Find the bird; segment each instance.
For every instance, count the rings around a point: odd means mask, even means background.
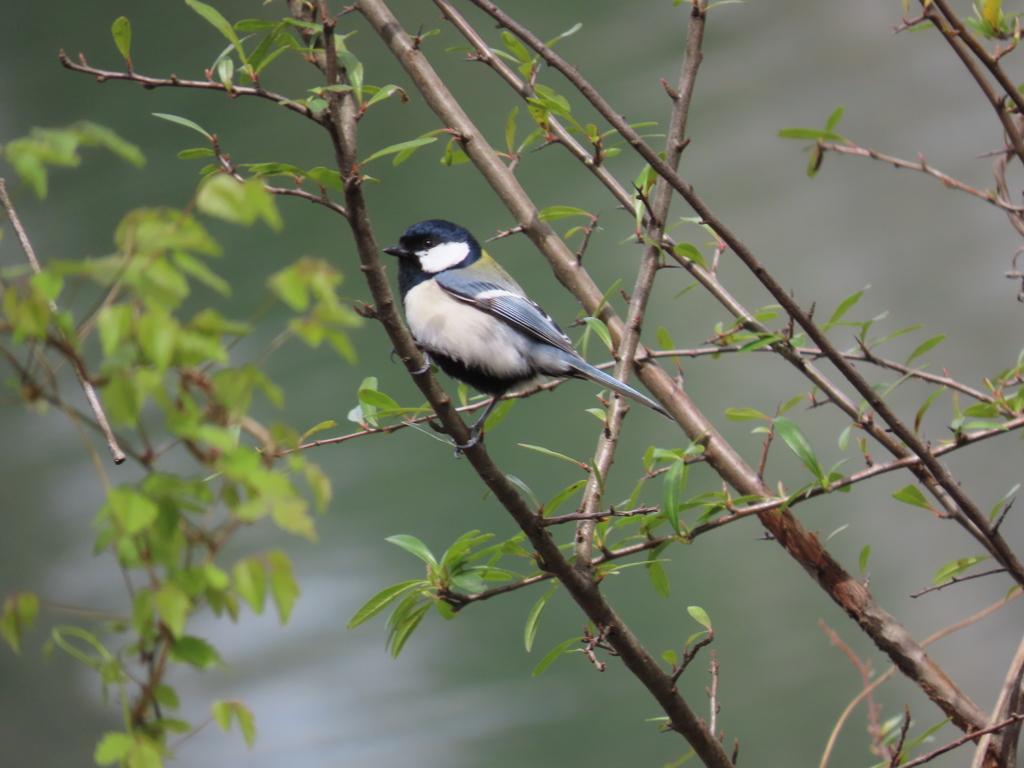
[[[494,398],[479,420],[471,428],[471,441],[465,446],[457,446],[457,453],[475,445],[490,414],[502,395],[511,389],[541,376],[588,379],[671,418],[658,403],[585,361],[574,348],[571,340],[496,261],[489,256],[466,228],[442,219],[431,219],[411,225],[400,238],[399,244],[382,249],[399,260],[398,285],[408,325],[417,345],[450,377]]]

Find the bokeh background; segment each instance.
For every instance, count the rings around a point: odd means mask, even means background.
[[[430,614],[397,661],[386,654],[383,617],[350,632],[344,626],[358,606],[385,585],[421,576],[420,562],[383,540],[397,532],[418,536],[437,552],[467,529],[512,536],[514,526],[450,449],[411,430],[317,450],[316,457],[334,482],[335,496],[315,546],[262,526],[239,537],[237,553],[284,546],[294,558],[303,593],[288,627],[246,614],[237,624],[200,617],[191,628],[218,646],[231,672],[175,672],[186,718],[202,721],[212,698],[238,697],[253,709],[260,732],[255,750],[211,725],[179,747],[180,764],[199,768],[417,765],[444,768],[664,766],[687,751],[682,741],[644,720],[661,714],[640,686],[613,661],[601,675],[580,656],[566,656],[536,680],[529,675],[543,652],[580,631],[581,615],[563,594],[552,598],[530,655],[523,650],[522,625],[539,592],[527,589],[467,610],[451,623]],[[717,6],[711,12],[681,172],[805,306],[816,301],[821,317],[852,292],[872,286],[851,315],[862,319],[889,312],[877,335],[922,322],[927,327],[886,347],[900,360],[929,335],[949,334],[928,360],[973,385],[1014,364],[1021,346],[1017,287],[1003,276],[1019,243],[1001,212],[919,175],[863,160],[828,157],[818,178],[807,179],[801,143],[775,137],[784,126],[820,127],[838,105],[847,109],[838,131],[865,147],[930,163],[982,189],[992,185],[988,152],[1003,146],[997,122],[962,66],[934,32],[894,34],[900,2],[755,2]],[[84,52],[95,66],[122,66],[108,29],[121,14],[132,21],[134,66],[143,74],[200,78],[225,40],[182,2],[95,1],[0,6],[0,143],[41,127],[93,119],[141,146],[149,162],[142,170],[87,149],[80,169],[54,171],[45,205],[22,188],[15,202],[43,261],[110,254],[113,230],[125,212],[140,205],[187,205],[203,162],[177,160],[179,150],[202,145],[199,135],[151,116],[154,111],[182,115],[215,132],[236,162],[282,161],[305,167],[332,164],[326,135],[287,111],[256,100],[95,80],[60,68],[56,51]],[[860,688],[860,676],[817,625],[823,619],[879,672],[888,666],[841,611],[749,520],[670,552],[671,598],[658,598],[639,567],[604,581],[630,624],[654,652],[680,647],[697,628],[685,606],[701,605],[714,620],[721,673],[719,722],[729,744],[739,738],[741,765],[816,765],[835,719]],[[74,430],[61,416],[29,414],[11,393],[0,395],[0,593],[30,588],[51,601],[124,613],[127,597],[112,558],[92,555],[91,519],[102,502],[102,488]],[[831,538],[830,549],[854,573],[862,546],[871,544],[870,582],[877,599],[921,639],[1001,598],[1010,584],[996,577],[911,600],[943,563],[978,550],[958,528],[890,498],[910,477],[894,477],[797,508],[805,526]],[[517,2],[507,9],[546,40],[582,21],[583,29],[559,47],[630,121],[665,120],[670,107],[659,80],[676,81],[687,16],[686,4],[595,1],[585,3]],[[118,727],[118,709],[104,704],[97,677],[61,654],[41,656],[48,625],[73,619],[46,614],[19,656],[0,648],[0,767],[87,766],[100,732]],[[343,293],[367,298],[343,221],[318,207],[283,198],[284,233],[206,222],[227,253],[215,266],[236,288],[221,312],[245,319],[267,300],[266,277],[304,254],[330,259],[347,277]],[[386,159],[366,169],[382,183],[366,185],[378,241],[390,245],[408,224],[430,216],[453,219],[485,238],[514,223],[468,165],[442,167],[438,142],[395,169]],[[359,364],[291,342],[269,359],[265,370],[286,389],[285,413],[264,412],[301,427],[346,418],[365,375],[402,403],[420,402],[379,327],[354,332]],[[585,460],[596,442],[593,387],[574,383],[519,405],[487,444],[500,465],[546,498],[579,477],[570,465],[517,447],[530,442]],[[603,214],[586,261],[601,286],[629,273],[639,251],[627,242],[632,220],[565,154],[553,147],[527,156],[517,172],[539,206],[570,205]],[[729,406],[770,410],[808,387],[782,361],[765,356],[686,362],[686,391],[755,464],[761,439],[723,416]],[[431,2],[402,0],[392,5],[406,29],[442,29],[424,44],[428,56],[496,146],[515,100],[487,69],[445,49],[463,44]],[[1024,623],[1016,603],[929,651],[980,706],[990,708]],[[675,298],[689,282],[682,270],[661,276],[645,339],[664,324],[678,346],[699,346],[729,317],[696,290]],[[1008,435],[947,461],[981,507],[990,508],[1021,478],[1020,440]],[[492,250],[563,326],[579,311],[523,237],[493,243]],[[410,88],[411,103],[376,106],[360,125],[364,155],[440,127]],[[610,495],[624,497],[643,471],[638,457],[647,446],[682,447],[680,434],[658,416],[632,409]],[[341,22],[372,84],[407,83],[368,27],[353,13]],[[911,705],[917,733],[942,717],[915,689],[897,676],[878,694],[884,720]],[[834,412],[793,411],[827,466],[842,458],[834,440],[844,423]],[[830,765],[870,765],[863,706],[851,718]],[[298,98],[318,83],[313,69],[281,59],[263,83]],[[721,270],[727,285],[752,309],[771,301],[728,256]],[[283,16],[283,4],[220,0],[215,4],[230,19]],[[268,315],[268,334],[237,346],[239,360],[256,356],[288,318],[282,307]],[[807,479],[779,446],[767,476],[796,487]],[[706,655],[681,681],[693,704],[705,712]],[[948,395],[938,401],[929,439],[944,439],[952,408]],[[911,415],[928,391],[909,383],[894,401]],[[690,493],[721,488],[713,474],[700,466],[691,473]],[[624,152],[611,166],[624,182],[636,177],[642,164]],[[10,231],[0,243],[0,263],[8,267],[22,258]],[[467,5],[463,10],[497,44],[497,32]],[[131,481],[136,470],[107,468],[115,482]],[[1006,531],[1015,543],[1023,531],[1010,516]],[[690,226],[684,239],[704,244],[705,235]],[[541,81],[567,92],[554,74]],[[520,106],[520,136],[530,129]],[[957,754],[936,765],[961,765]]]

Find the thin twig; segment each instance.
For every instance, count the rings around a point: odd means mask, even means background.
[[[1000,534],[993,533],[986,517],[964,491],[949,471],[931,456],[925,443],[908,428],[881,396],[842,356],[821,330],[784,287],[775,279],[747,246],[714,214],[693,189],[597,92],[579,73],[578,68],[571,66],[534,35],[512,19],[489,0],[471,0],[475,4],[537,52],[551,66],[561,73],[650,165],[655,172],[671,184],[709,227],[728,245],[782,307],[803,329],[824,354],[911,452],[922,457],[923,467],[952,499],[961,512],[955,517],[1011,574],[1018,583],[1024,584],[1024,566]]]
[[[631,510],[618,510],[612,509],[607,511],[587,512],[577,512],[549,518],[544,518],[541,523],[545,526],[551,526],[576,521],[590,520],[599,521],[612,517],[629,517],[650,514],[660,511],[660,507],[643,507]]]
[[[914,768],[927,763],[941,755],[965,744],[981,736],[995,733],[1014,723],[1024,721],[1024,714],[1014,714],[1005,720],[992,726],[972,732],[953,741],[948,744],[920,757],[902,764],[901,768]]]
[[[122,464],[127,458],[117,442],[98,396],[79,357],[74,352],[69,350],[65,357],[70,360],[91,409],[104,437],[115,464]],[[7,190],[5,179],[0,178],[0,198],[28,261],[36,274],[41,273],[41,266],[28,237],[19,219]],[[51,301],[50,306],[52,312],[57,312],[55,303]],[[65,332],[59,331],[62,339]]]
[[[850,144],[846,145],[827,142],[819,142],[821,149],[841,154],[852,155],[867,157],[881,161],[899,168],[904,168],[921,172],[938,179],[944,186],[962,191],[979,198],[1001,209],[1018,214],[1024,212],[1024,207],[1016,206],[989,190],[982,191],[974,188],[930,166],[924,161],[923,157],[916,163],[883,154],[871,149],[864,148]]]
[[[860,692],[847,706],[841,714],[833,728],[819,764],[819,768],[826,768],[832,751],[840,733],[851,713],[860,702],[871,695],[873,691],[890,678],[897,670],[897,666],[891,666]],[[921,646],[923,648],[957,631],[973,624],[985,618],[1015,599],[1020,597],[1024,592],[1018,590],[1008,597],[1000,600],[970,617],[937,632],[922,641]]]
[[[962,577],[953,577],[948,581],[924,589],[910,595],[913,599],[930,592],[937,591],[950,586],[967,581],[992,575],[1006,572],[1006,568],[998,568],[984,572]]]
[[[169,78],[158,78],[139,75],[133,71],[125,72],[98,69],[89,65],[83,55],[79,54],[80,63],[75,63],[61,50],[59,54],[60,63],[67,69],[95,76],[98,82],[109,80],[125,80],[140,83],[146,90],[161,87],[176,87],[205,90],[223,91],[233,98],[239,95],[260,97],[270,100],[320,124],[325,123],[324,118],[305,105],[294,101],[284,96],[264,89],[260,86],[227,85],[223,83],[211,80],[202,81],[183,79],[173,75]]]
[[[1011,710],[1019,700],[1022,677],[1024,673],[1024,639],[1023,637],[1008,670],[997,701],[993,708],[990,721],[994,724],[1004,718],[1013,714]],[[992,739],[990,735],[985,735],[978,744],[974,757],[971,764],[971,768],[982,768],[989,749],[989,745]],[[1015,743],[1017,738],[1007,739]]]

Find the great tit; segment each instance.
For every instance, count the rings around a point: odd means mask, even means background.
[[[504,393],[539,376],[586,378],[668,416],[667,412],[654,401],[581,359],[569,338],[539,306],[529,298],[508,273],[482,249],[469,230],[447,221],[435,219],[415,223],[404,232],[398,245],[383,248],[384,252],[399,258],[399,288],[409,328],[419,345],[447,375],[495,398],[471,430],[471,446],[478,439],[486,419]]]

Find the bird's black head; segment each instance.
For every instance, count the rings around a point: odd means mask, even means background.
[[[384,248],[384,252],[401,258],[401,270],[413,269],[431,276],[450,269],[468,266],[481,258],[482,252],[479,244],[470,232],[464,228],[448,221],[433,218],[410,226],[402,236],[398,245]]]

